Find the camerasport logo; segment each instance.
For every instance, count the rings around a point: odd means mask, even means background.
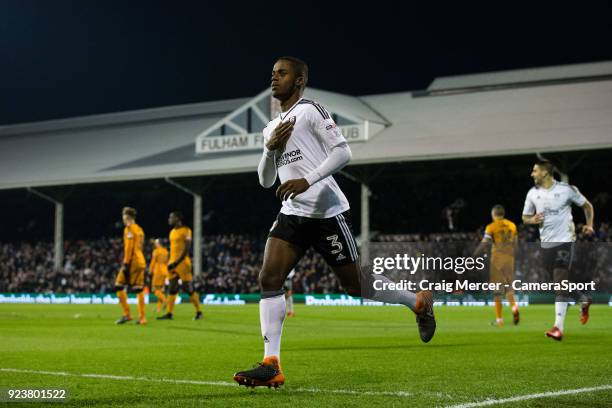
[[[299,161],[304,159],[303,158],[302,154],[299,148],[295,150],[283,153],[276,161],[276,167],[279,168],[285,165]]]

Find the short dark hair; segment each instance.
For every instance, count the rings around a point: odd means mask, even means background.
[[[283,56],[278,58],[278,60],[284,60],[288,61],[292,64],[293,68],[297,74],[304,77],[304,87],[306,86],[308,79],[308,75],[309,69],[307,64],[302,60],[296,57],[288,56]]]
[[[182,213],[183,212],[178,211],[174,211],[170,214],[172,214],[176,217],[182,222],[184,221],[184,217]]]
[[[505,210],[503,206],[499,204],[497,204],[493,206],[492,211],[494,215],[503,217],[504,215],[505,217]]]
[[[542,169],[546,171],[552,176],[554,172],[555,167],[553,163],[551,161],[547,160],[540,160],[536,162],[536,165]]]
[[[131,207],[124,207],[121,214],[126,215],[134,219],[136,218],[137,213],[136,209],[135,209]]]

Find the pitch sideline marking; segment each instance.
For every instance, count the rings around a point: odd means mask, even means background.
[[[129,381],[146,381],[150,382],[173,383],[191,384],[200,385],[229,386],[233,386],[234,384],[228,382],[216,381],[207,381],[187,380],[160,378],[160,379],[144,377],[124,376],[100,374],[83,374],[55,371],[45,371],[22,369],[4,368],[0,368],[0,371],[7,372],[33,374],[70,377],[93,378]]]
[[[488,406],[512,402],[523,401],[533,399],[568,395],[591,392],[594,392],[606,390],[612,390],[612,383],[599,386],[566,390],[553,391],[540,393],[529,394],[501,399],[489,399],[477,402],[459,404],[445,407],[448,408],[472,408]]]
[[[235,383],[220,381],[183,380],[179,379],[141,377],[100,374],[83,374],[55,371],[46,371],[8,368],[0,368],[0,372],[10,372],[58,376],[73,377],[106,379],[128,381],[142,381],[164,383],[201,385],[232,387],[236,387]],[[564,390],[530,394],[500,399],[489,399],[482,401],[448,406],[445,408],[474,408],[533,399],[600,391],[612,389],[612,384],[568,390]],[[316,393],[323,393],[353,395],[389,396],[402,397],[407,397],[414,396],[415,394],[403,391],[362,391],[339,389],[297,388],[290,390],[295,392]]]
[[[0,372],[7,372],[33,374],[70,377],[91,378],[105,379],[125,381],[141,381],[163,383],[202,385],[232,387],[237,387],[236,383],[220,381],[180,380],[182,379],[157,378],[98,374],[83,374],[58,371],[44,371],[23,369],[5,368],[0,368]],[[288,391],[311,393],[326,393],[333,394],[356,395],[386,396],[405,397],[409,397],[415,394],[403,391],[392,392],[394,391],[361,391],[341,389],[298,388],[294,389],[288,389]]]

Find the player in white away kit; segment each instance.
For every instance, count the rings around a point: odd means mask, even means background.
[[[260,313],[261,330],[264,341],[264,360],[256,368],[236,373],[233,379],[242,385],[277,387],[284,384],[285,378],[279,363],[281,336],[286,307],[282,284],[308,248],[314,247],[332,268],[345,291],[351,296],[363,296],[360,283],[361,273],[356,245],[352,234],[349,213],[349,203],[332,176],[351,160],[351,151],[342,133],[326,110],[316,102],[302,98],[308,75],[308,67],[303,61],[292,57],[280,57],[273,67],[271,82],[272,93],[281,103],[282,112],[266,126],[263,132],[265,146],[258,170],[260,184],[266,188],[271,188],[279,176],[281,183],[276,192],[282,203],[282,208],[269,233],[259,280],[261,290]],[[374,300],[404,304],[415,312],[421,339],[427,343],[435,333],[432,292],[422,291],[417,294],[406,291],[379,291],[373,294]],[[380,275],[376,279],[387,279]]]
[[[586,220],[582,233],[589,235],[594,233],[593,227],[594,213],[593,206],[579,191],[576,187],[563,182],[556,181],[553,177],[553,165],[547,161],[540,161],[534,165],[531,175],[536,185],[528,192],[523,211],[523,222],[527,224],[534,224],[539,226],[541,245],[544,252],[544,259],[545,267],[552,272],[555,282],[569,279],[569,275],[573,252],[573,243],[575,239],[575,232],[571,209],[572,204],[583,208]],[[576,302],[581,302],[581,311],[580,320],[582,324],[586,324],[589,317],[589,308],[592,300],[578,291],[570,293],[566,291],[557,291],[555,295],[555,323],[552,329],[546,332],[546,336],[558,341],[562,340],[564,329],[564,322],[567,310],[569,298],[573,298]]]
[[[294,311],[293,302],[293,279],[295,275],[295,268],[289,274],[286,279],[284,283],[285,296],[287,317],[295,317]]]

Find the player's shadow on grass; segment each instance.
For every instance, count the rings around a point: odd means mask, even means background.
[[[417,349],[422,349],[423,345],[421,344],[404,344],[402,345],[388,345],[346,346],[346,345],[334,347],[326,347],[322,346],[310,347],[304,347],[300,346],[300,348],[284,347],[284,351],[341,351],[370,350],[389,350],[394,349],[403,350],[411,348]],[[456,344],[428,344],[426,348],[450,348],[470,346],[474,346],[474,343],[458,343]]]
[[[197,327],[174,326],[170,326],[165,329],[171,330],[175,330],[190,331],[208,333],[214,333],[229,334],[238,335],[242,337],[246,336],[261,337],[257,332],[251,333],[246,333],[243,331],[228,330],[216,329],[208,327],[196,328]]]

